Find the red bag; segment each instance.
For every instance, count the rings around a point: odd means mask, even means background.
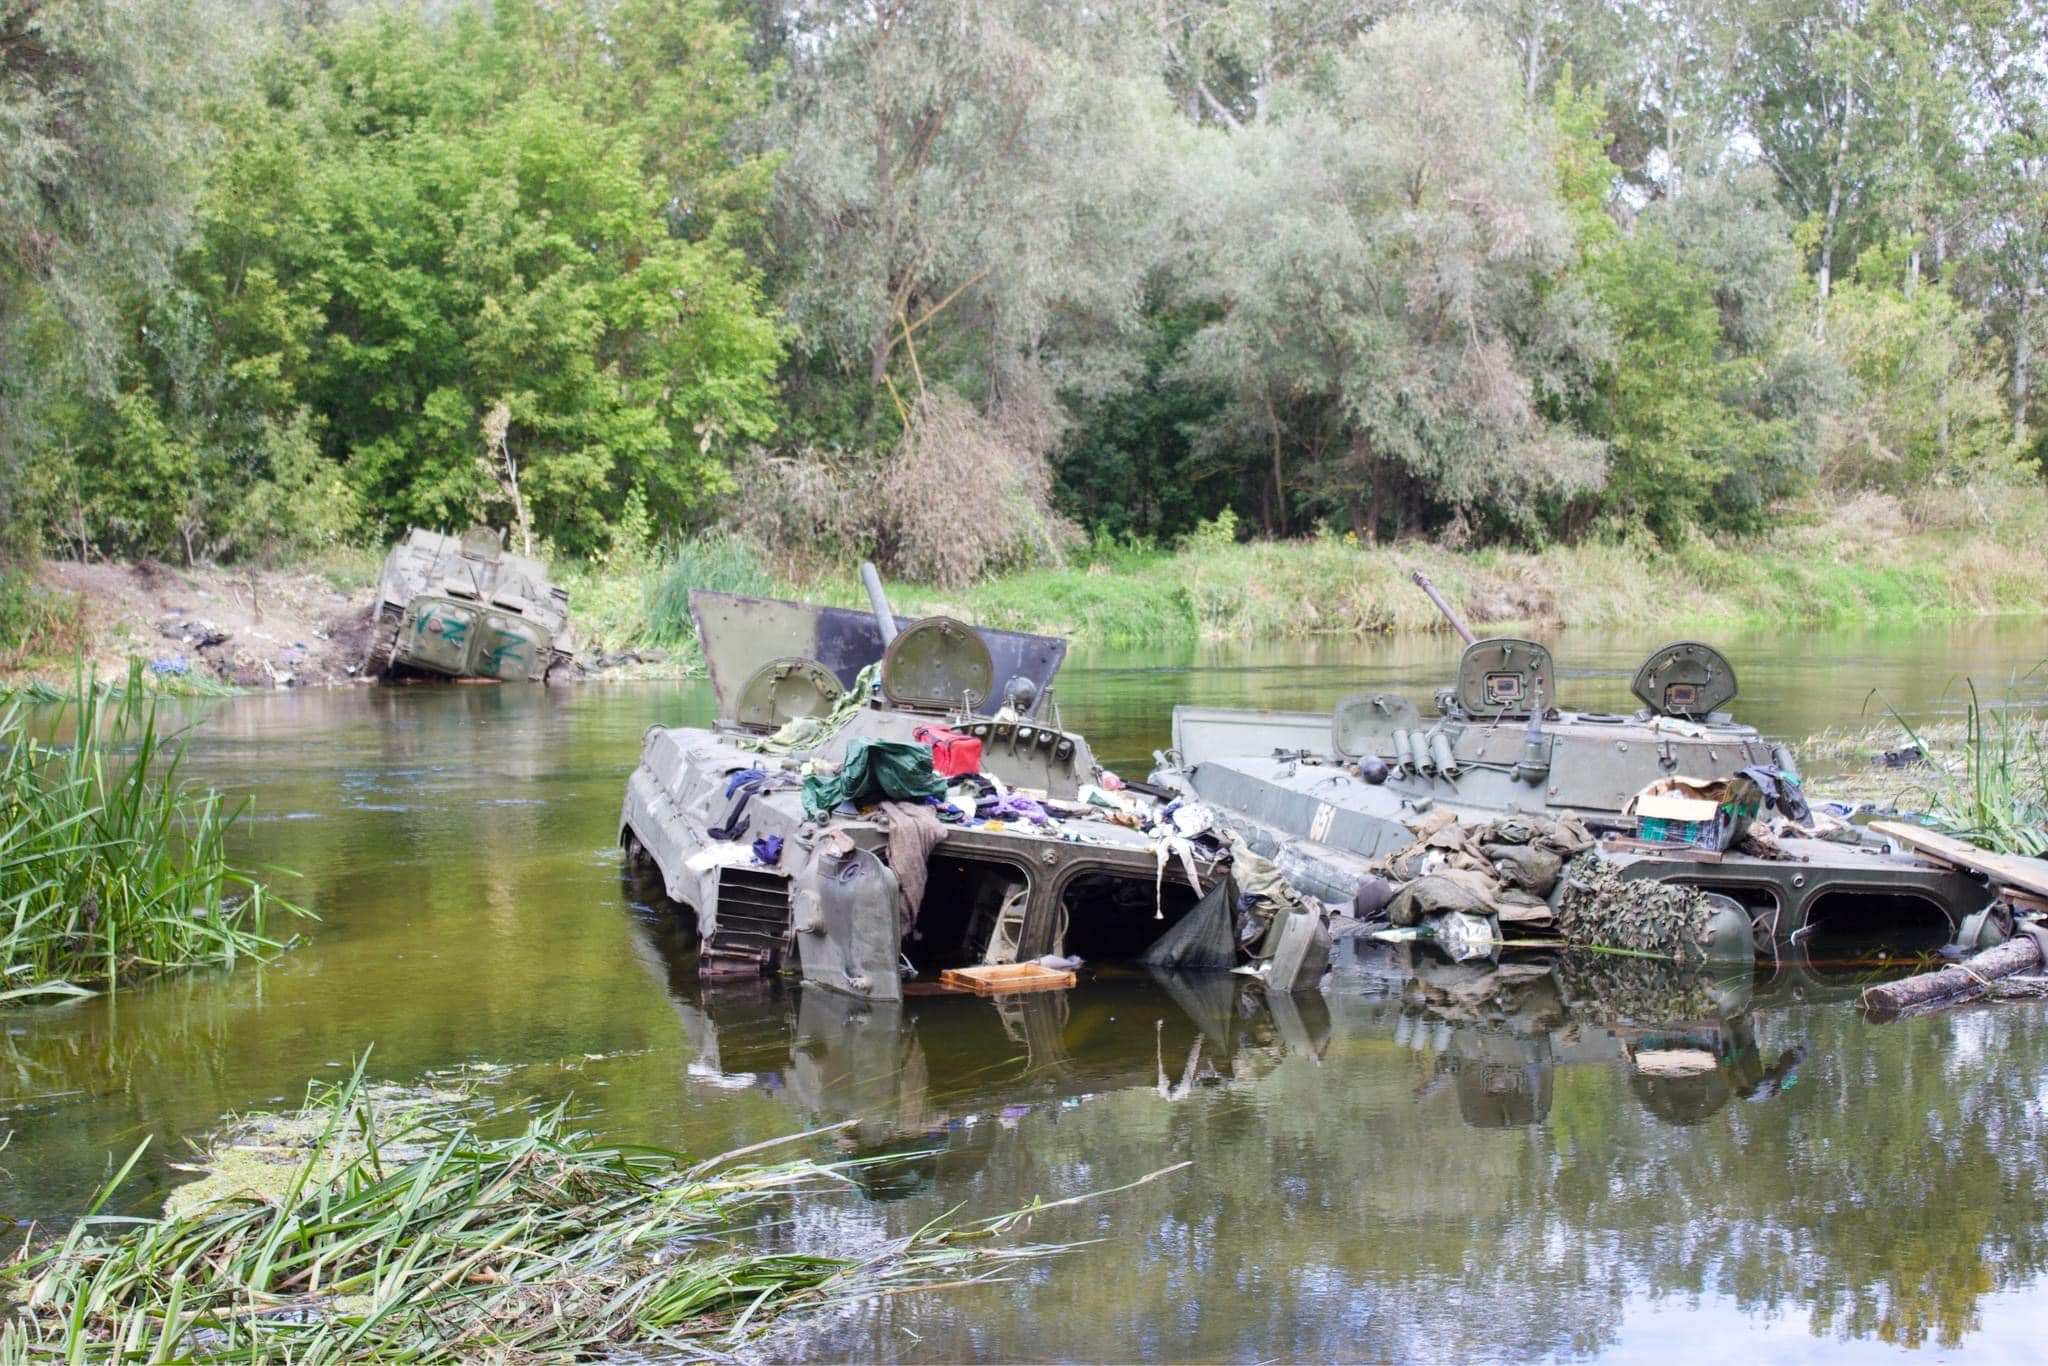
[[[982,742],[980,738],[966,736],[941,726],[918,727],[913,733],[915,741],[932,748],[934,771],[945,777],[957,777],[980,773],[982,760]]]

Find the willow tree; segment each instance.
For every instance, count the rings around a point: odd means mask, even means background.
[[[1147,53],[1119,66],[1114,56],[1124,42],[1143,44],[1142,27],[1124,23],[1117,8],[1077,11],[1053,2],[987,6],[967,0],[884,0],[802,6],[792,15],[783,57],[791,68],[775,131],[787,149],[777,180],[777,219],[786,261],[782,292],[797,339],[808,355],[862,384],[853,439],[882,440],[933,387],[952,387],[989,412],[1023,407],[1049,420],[1057,388],[1098,379],[1122,362],[1119,336],[1136,315],[1163,158],[1148,146],[1170,123]]]
[[[0,6],[0,539],[13,529],[22,480],[19,465],[47,392],[65,377],[103,388],[115,367],[119,294],[160,285],[186,232],[201,136],[191,106],[215,79],[224,36],[214,31],[210,8],[171,0],[9,0]]]
[[[1540,500],[1596,486],[1602,475],[1601,448],[1548,416],[1556,402],[1588,383],[1608,344],[1595,310],[1567,274],[1572,236],[1558,201],[1548,129],[1524,103],[1515,64],[1462,19],[1401,19],[1376,28],[1339,67],[1325,90],[1296,85],[1268,121],[1216,141],[1192,173],[1212,208],[1194,290],[1222,311],[1190,344],[1187,372],[1228,388],[1233,400],[1221,423],[1269,448],[1268,502],[1283,533],[1292,509],[1341,508],[1360,539],[1432,521],[1531,528]]]

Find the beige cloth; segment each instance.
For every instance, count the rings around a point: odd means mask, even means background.
[[[887,846],[888,862],[898,881],[900,926],[907,936],[917,923],[928,882],[928,861],[931,850],[946,835],[946,827],[940,822],[935,808],[923,803],[883,802],[879,807],[887,819]]]

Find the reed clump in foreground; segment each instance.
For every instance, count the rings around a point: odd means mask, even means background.
[[[225,842],[245,809],[182,779],[183,743],[168,737],[135,667],[125,689],[88,681],[81,670],[75,698],[32,728],[30,712],[18,701],[0,710],[0,1004],[85,993],[157,973],[266,955],[281,947],[264,933],[272,910],[294,911],[230,859]],[[37,738],[70,732],[68,744]]]
[[[220,1362],[559,1358],[623,1344],[687,1346],[694,1357],[762,1332],[780,1314],[887,1294],[988,1280],[1010,1263],[1058,1251],[1045,1245],[993,1245],[1032,1210],[947,1230],[935,1227],[832,1256],[790,1247],[779,1207],[788,1196],[847,1189],[855,1163],[740,1163],[769,1144],[697,1163],[671,1151],[606,1144],[576,1131],[560,1106],[532,1116],[518,1135],[484,1138],[474,1091],[401,1092],[364,1086],[360,1068],[348,1082],[313,1089],[297,1114],[245,1121],[208,1154],[213,1174],[192,1194],[177,1193],[162,1219],[109,1219],[98,1214],[107,1194],[56,1245],[22,1256],[10,1273],[20,1310],[0,1331],[0,1359],[78,1358]]]

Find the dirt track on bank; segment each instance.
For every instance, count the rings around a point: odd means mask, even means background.
[[[321,574],[291,571],[175,567],[152,560],[133,563],[45,561],[39,575],[48,590],[70,599],[67,609],[80,614],[78,635],[89,663],[101,678],[123,675],[132,656],[160,675],[200,677],[244,687],[321,686],[357,682],[369,619],[370,589],[345,594]]]

